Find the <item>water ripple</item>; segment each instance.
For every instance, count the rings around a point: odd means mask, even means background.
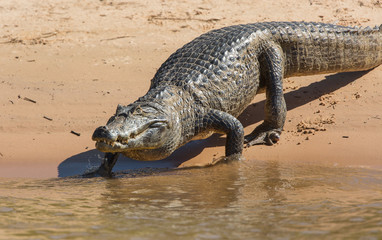
[[[291,239],[298,238],[359,238],[378,239],[382,234],[382,171],[353,167],[352,168],[293,163],[254,161],[243,162],[217,166],[204,169],[191,169],[168,173],[155,173],[150,175],[112,179],[64,179],[34,180],[24,179],[14,180],[0,179],[0,239],[167,239],[179,238],[186,239],[232,239],[275,238]]]

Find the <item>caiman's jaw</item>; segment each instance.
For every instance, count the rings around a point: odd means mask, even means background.
[[[118,119],[114,119],[114,121],[104,126],[97,128],[93,134],[92,138],[96,143],[96,148],[103,152],[110,152],[114,153],[119,152],[123,153],[128,151],[153,149],[162,147],[165,144],[166,140],[167,131],[169,127],[167,121],[163,119],[152,119],[142,118],[131,122],[127,121],[118,121]],[[120,124],[114,124],[116,120]]]
[[[93,134],[92,138],[96,143],[96,148],[102,152],[111,153],[121,153],[126,156],[138,160],[149,161],[162,159],[170,155],[179,145],[180,132],[178,116],[172,111],[168,110],[164,104],[151,103],[134,103],[127,106],[118,106],[115,115],[111,117],[105,126],[98,127]]]
[[[105,138],[95,137],[93,135],[93,140],[96,141],[96,148],[101,151],[104,152],[122,152],[124,148],[125,149],[128,149],[128,139],[118,138],[115,140]]]

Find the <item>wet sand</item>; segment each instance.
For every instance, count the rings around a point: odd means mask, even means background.
[[[0,106],[0,177],[57,177],[59,168],[65,163],[67,168],[75,168],[76,162],[85,167],[97,157],[91,137],[93,130],[98,126],[104,124],[115,111],[117,104],[128,104],[147,92],[151,79],[160,65],[172,52],[201,34],[209,30],[235,24],[265,21],[314,21],[347,25],[372,26],[382,24],[382,5],[380,1],[298,1],[294,0],[276,1],[241,1],[233,3],[229,1],[212,2],[199,0],[193,2],[147,1],[54,1],[20,0],[0,3]],[[256,146],[244,150],[244,157],[248,160],[299,162],[309,162],[326,165],[352,166],[382,169],[382,107],[382,66],[368,72],[310,76],[286,79],[284,84],[288,109],[287,120],[280,143],[273,146]],[[224,154],[224,139],[216,137],[187,145],[167,160],[153,164],[166,167],[203,165]],[[262,93],[254,99],[253,103],[240,118],[245,125],[246,134],[263,120],[263,101],[265,97]],[[135,167],[153,166],[148,163],[134,163]]]

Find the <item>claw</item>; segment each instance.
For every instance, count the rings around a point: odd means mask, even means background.
[[[263,126],[260,125],[258,129],[257,127],[250,135],[245,136],[244,143],[246,148],[255,145],[262,145],[260,144],[268,145],[272,145],[277,143],[280,139],[280,133],[281,131],[277,129],[268,129]]]
[[[106,170],[105,168],[101,167],[97,169],[97,170],[83,174],[82,173],[81,177],[86,178],[103,177],[108,178],[112,178],[114,175],[115,174],[111,172]]]
[[[272,142],[273,144],[277,143],[280,139],[280,134],[276,133],[277,132],[273,132],[269,134],[269,138]]]
[[[82,177],[86,178],[99,177],[112,178],[114,175],[112,171],[112,169],[118,159],[119,153],[106,153],[102,163],[101,166],[97,169],[95,171],[83,174]]]

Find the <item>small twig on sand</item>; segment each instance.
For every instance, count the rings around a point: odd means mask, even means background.
[[[150,21],[155,20],[160,20],[177,21],[192,21],[209,22],[216,22],[222,20],[218,18],[203,19],[195,18],[186,18],[168,17],[164,17],[158,16],[152,15],[154,16],[150,16],[148,20]]]
[[[42,33],[41,36],[36,37],[31,39],[24,39],[12,38],[9,40],[4,42],[0,42],[0,44],[10,44],[21,43],[25,43],[25,41],[36,41],[40,40],[44,38],[49,38],[57,35],[59,33],[55,32],[50,32],[46,33]]]
[[[73,131],[69,132],[77,136],[80,136],[80,133],[76,132],[72,130]]]
[[[57,34],[57,32],[50,32],[46,33],[42,33],[42,36],[38,37],[41,38],[48,38],[54,36],[58,35]]]
[[[53,119],[46,116],[43,116],[44,119],[51,121],[53,121]]]
[[[99,40],[101,41],[108,41],[121,39],[125,38],[134,37],[136,36],[131,36],[125,35],[127,36],[120,36],[112,38],[104,39]]]
[[[23,100],[28,101],[34,103],[38,103],[36,101],[27,97],[24,97]],[[18,97],[19,98],[21,98],[20,94]]]
[[[23,43],[23,40],[15,38],[11,38],[10,40],[4,42],[0,42],[0,44],[8,44],[19,43]]]

